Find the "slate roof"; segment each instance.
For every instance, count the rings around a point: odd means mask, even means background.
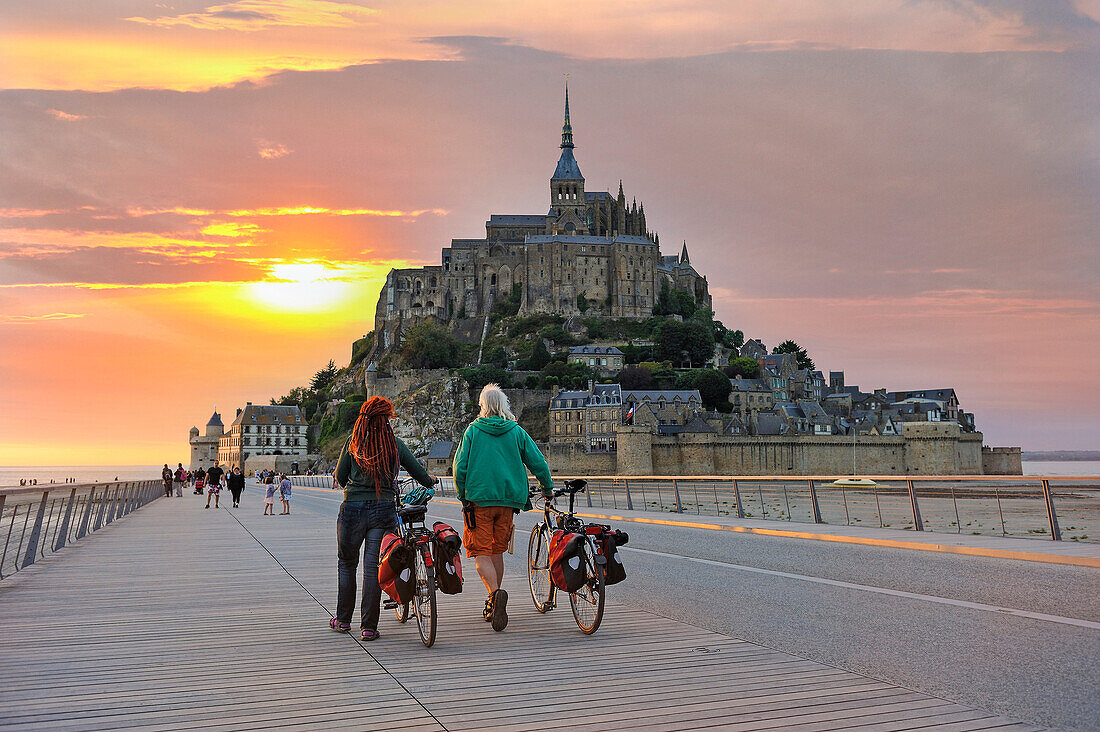
[[[944,388],[942,389],[930,389],[889,392],[886,394],[890,401],[895,402],[903,401],[909,398],[925,398],[945,402],[950,401],[951,397],[956,395],[953,388]]]
[[[623,355],[622,351],[616,347],[592,346],[584,345],[586,346],[575,346],[569,348],[569,355],[579,354],[592,355]]]
[[[789,428],[785,421],[777,414],[766,412],[757,413],[756,422],[756,433],[759,435],[778,435],[785,434]]]
[[[622,393],[622,399],[624,403],[632,400],[638,402],[649,401],[656,404],[662,398],[667,402],[672,404],[678,396],[681,403],[686,403],[693,398],[697,403],[701,403],[701,396],[699,390],[624,390]]]
[[[435,441],[431,446],[425,459],[449,459],[454,445],[453,441]]]
[[[756,379],[731,379],[731,384],[733,391],[744,392],[764,392],[771,393],[770,387],[766,386],[763,381]]]
[[[574,156],[572,147],[563,147],[561,154],[553,175],[551,180],[584,180],[578,165]]]
[[[556,241],[571,244],[588,244],[609,245],[609,240],[604,237],[585,235],[571,235],[561,233],[548,235],[544,234],[528,236],[527,243],[550,243]]]
[[[303,424],[299,407],[295,406],[263,405],[254,405],[248,404],[233,421],[232,425],[245,424],[257,425],[264,424],[288,424],[299,425]]]
[[[681,433],[716,433],[716,430],[699,416],[695,416],[681,427]]]
[[[490,214],[489,225],[503,225],[546,226],[546,215],[516,215]]]
[[[588,396],[588,391],[559,391],[551,400],[551,408],[579,408],[584,406]]]
[[[221,418],[220,414],[214,411],[211,417],[208,421],[207,426],[224,426]]]

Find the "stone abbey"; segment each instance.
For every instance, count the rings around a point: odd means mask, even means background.
[[[691,266],[685,242],[679,255],[661,256],[658,235],[648,229],[644,206],[626,199],[620,180],[617,196],[605,191],[588,191],[575,156],[567,88],[560,156],[549,183],[550,196],[548,213],[531,215],[491,214],[483,239],[454,239],[442,252],[441,265],[391,270],[381,291],[376,310],[375,329],[382,349],[391,347],[405,328],[427,319],[445,320],[482,317],[505,298],[519,298],[519,313],[550,313],[628,318],[649,318],[663,286],[690,292],[700,306],[711,304],[706,278]]]

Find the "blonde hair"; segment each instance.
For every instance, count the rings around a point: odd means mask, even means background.
[[[488,383],[482,390],[479,397],[480,417],[498,416],[511,421],[516,421],[515,415],[511,412],[508,397],[497,383]]]

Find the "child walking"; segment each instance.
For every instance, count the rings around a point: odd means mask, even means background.
[[[287,475],[283,474],[281,477],[280,485],[279,485],[283,509],[282,515],[290,515],[290,505],[292,489],[292,484]]]
[[[266,491],[264,505],[264,515],[275,515],[273,510],[274,496],[276,486],[270,478],[266,478]]]

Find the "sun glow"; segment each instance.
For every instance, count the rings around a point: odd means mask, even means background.
[[[313,263],[273,264],[270,269],[271,280],[247,284],[249,297],[270,309],[291,312],[313,312],[334,309],[351,294],[353,283],[343,279],[344,273],[326,268],[323,264]]]

